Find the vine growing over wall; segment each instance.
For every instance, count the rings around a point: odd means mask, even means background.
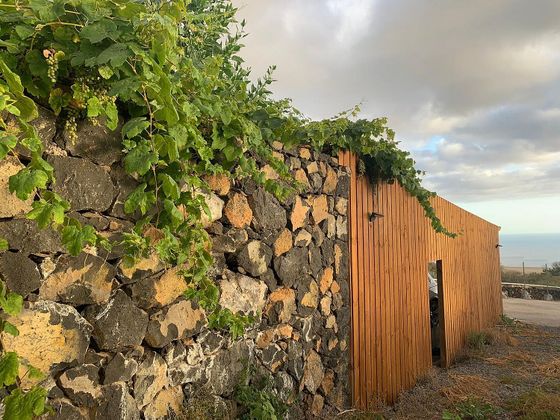
[[[235,178],[249,177],[282,199],[297,188],[286,165],[273,157],[272,141],[280,141],[288,146],[307,144],[319,150],[351,150],[362,158],[372,179],[399,183],[420,202],[436,231],[450,235],[435,214],[429,200],[433,194],[422,187],[420,175],[408,153],[399,149],[385,119],[356,119],[357,109],[323,121],[310,121],[293,108],[288,100],[278,101],[271,99],[272,68],[257,82],[252,82],[239,54],[244,36],[243,24],[235,21],[236,10],[228,0],[46,0],[5,0],[0,7],[0,160],[12,155],[21,160],[25,168],[10,178],[9,189],[20,199],[34,198],[32,210],[26,215],[41,227],[59,230],[68,252],[77,256],[86,246],[110,249],[113,245],[92,228],[69,216],[70,205],[50,188],[55,182],[52,166],[44,159],[44,146],[32,124],[38,114],[37,105],[49,108],[58,116],[59,135],[76,142],[76,125],[83,120],[120,130],[125,154],[122,162],[125,171],[140,183],[125,201],[125,212],[140,216],[133,230],[124,234],[125,259],[130,263],[155,251],[162,261],[170,265],[179,265],[190,286],[188,295],[206,309],[211,327],[229,329],[234,336],[242,335],[244,328],[251,320],[223,310],[218,304],[219,291],[207,274],[212,262],[208,236],[200,221],[203,213],[208,211],[202,193],[207,187],[202,176],[210,174],[223,174]],[[266,180],[256,162],[266,162],[281,176],[279,181]],[[145,232],[156,229],[159,238],[153,241]],[[0,238],[0,248],[7,249],[10,245]]]

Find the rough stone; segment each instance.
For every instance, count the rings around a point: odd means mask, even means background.
[[[304,192],[305,191],[309,191],[311,188],[308,177],[307,176],[304,169],[297,169],[294,174],[294,178],[302,187]]]
[[[231,310],[233,314],[238,313],[255,316],[261,314],[266,302],[267,287],[265,283],[250,277],[228,271],[225,276],[225,279],[219,282],[220,292],[220,305],[224,308]]]
[[[289,158],[289,165],[290,169],[297,169],[301,168],[301,160],[298,158],[292,156],[290,157]]]
[[[275,344],[271,344],[264,349],[260,353],[260,358],[264,366],[269,369],[272,373],[276,373],[283,365],[287,359],[287,355],[279,346]]]
[[[296,236],[295,241],[295,245],[300,247],[304,247],[308,246],[311,242],[312,241],[312,237],[311,233],[310,233],[305,230],[300,230]]]
[[[14,194],[9,191],[9,178],[13,175],[17,174],[24,167],[15,156],[8,156],[0,161],[0,218],[3,218],[17,216],[25,214],[32,209],[31,205],[33,201],[33,194],[26,200],[21,200]]]
[[[89,225],[93,226],[96,230],[100,231],[108,229],[111,224],[111,220],[110,218],[95,212],[85,212],[81,213],[74,211],[68,212],[68,216],[77,220],[83,225]]]
[[[253,217],[253,213],[245,195],[238,193],[234,193],[227,203],[225,207],[224,213],[226,218],[233,227],[239,228],[243,228],[249,225]]]
[[[191,300],[183,300],[167,307],[151,316],[149,321],[145,340],[151,346],[157,348],[162,348],[174,340],[188,338],[200,332],[205,323],[205,315],[204,310]]]
[[[139,281],[132,285],[131,290],[132,298],[138,306],[144,309],[159,308],[167,305],[173,302],[187,290],[187,284],[185,279],[180,273],[182,266],[176,266],[166,271],[162,274],[157,274]]]
[[[213,394],[227,397],[234,392],[236,385],[240,383],[246,369],[246,365],[251,365],[254,357],[254,344],[249,340],[241,340],[236,342],[228,349],[221,350],[210,362],[207,369],[208,381],[207,385]]]
[[[88,408],[79,408],[75,406],[67,399],[62,395],[55,399],[50,399],[49,404],[53,410],[46,418],[49,420],[89,420],[88,412]]]
[[[283,371],[277,371],[274,376],[274,386],[280,400],[284,403],[289,405],[293,404],[296,397],[294,392],[297,388],[295,383],[292,377],[287,372]]]
[[[19,250],[26,254],[45,254],[63,252],[64,250],[61,243],[60,234],[56,231],[52,229],[39,229],[36,222],[28,219],[11,219],[13,220],[0,221],[0,236],[8,241],[9,248],[15,250]]]
[[[123,155],[122,136],[121,134],[122,124],[119,124],[115,130],[111,130],[103,123],[95,126],[86,120],[79,122],[77,128],[77,137],[74,141],[70,140],[66,131],[64,136],[66,143],[66,148],[72,155],[89,159],[98,164],[109,166],[121,160]]]
[[[348,230],[347,222],[347,218],[342,216],[338,216],[336,220],[336,234],[337,238],[345,240],[347,238]]]
[[[275,180],[279,179],[279,174],[273,169],[271,165],[265,165],[261,170],[261,171],[264,175],[266,180]]]
[[[291,319],[293,314],[296,313],[296,295],[294,289],[284,288],[280,288],[271,293],[266,308],[265,312],[270,315],[272,308],[276,308],[278,318],[279,322],[288,323]]]
[[[138,186],[138,182],[131,176],[127,173],[121,165],[113,165],[110,172],[110,176],[117,189],[116,197],[112,206],[109,212],[110,215],[115,217],[126,218],[131,216],[124,212],[124,203],[132,191]]]
[[[147,351],[142,361],[138,368],[134,383],[134,395],[139,409],[141,409],[153,401],[156,396],[162,389],[168,385],[167,372],[167,366],[163,358],[158,353],[151,351]]]
[[[299,156],[303,159],[310,160],[311,158],[311,153],[309,149],[307,148],[300,148],[299,151]]]
[[[350,177],[348,173],[342,173],[338,178],[338,182],[336,190],[336,195],[348,198],[350,182]]]
[[[140,420],[140,415],[136,403],[133,397],[129,394],[127,385],[123,382],[118,382],[102,387],[102,395],[97,406],[94,410],[93,415],[93,420],[106,420],[110,419],[129,420]]]
[[[326,293],[330,288],[333,281],[333,275],[334,273],[332,267],[328,267],[324,269],[323,273],[320,278],[320,290],[322,294]]]
[[[292,248],[293,244],[292,234],[289,229],[283,229],[278,235],[275,240],[273,246],[275,256],[279,256],[284,254]]]
[[[347,243],[337,241],[334,246],[335,271],[337,278],[347,280],[349,271],[348,264],[348,248]]]
[[[213,330],[207,330],[200,334],[197,338],[197,343],[199,343],[204,354],[205,355],[210,355],[214,354],[219,350],[226,345],[227,341],[226,337],[219,333]]]
[[[313,310],[317,308],[318,304],[319,290],[316,282],[310,278],[303,281],[298,286],[298,299],[301,306],[299,311],[302,315],[306,316],[312,314]]]
[[[131,380],[136,373],[138,368],[138,364],[137,361],[131,358],[127,358],[121,353],[117,353],[104,369],[104,385],[106,385],[117,382],[127,382]]]
[[[333,371],[331,370],[326,370],[325,374],[321,383],[321,390],[323,391],[324,395],[329,395],[333,389],[334,387],[334,383],[335,375]]]
[[[288,339],[292,338],[293,328],[290,324],[279,324],[258,333],[255,342],[258,349],[264,349],[272,343],[274,343],[281,339]]]
[[[14,351],[22,358],[26,360],[34,367],[45,373],[54,373],[68,367],[83,363],[85,354],[88,349],[92,327],[73,307],[48,301],[37,301],[27,309],[23,309],[17,317],[10,317],[6,319],[19,329],[19,335],[15,337],[4,332],[0,333],[0,341],[4,351]],[[23,382],[28,383],[28,376]]]
[[[41,275],[36,264],[22,253],[8,251],[0,255],[0,275],[6,283],[8,290],[19,294],[25,297],[30,293],[38,289],[41,285]]]
[[[174,386],[176,387],[167,388],[160,391],[152,402],[151,402],[144,408],[143,412],[145,420],[159,420],[165,418],[179,418],[182,412],[182,407],[184,395],[181,386]]]
[[[323,183],[323,179],[319,173],[314,173],[309,176],[312,189],[313,193],[319,193],[321,190]]]
[[[313,245],[309,246],[309,263],[310,271],[314,278],[318,278],[318,275],[321,270],[323,266],[323,262],[321,254],[321,250]]]
[[[263,189],[261,187],[249,197],[249,204],[252,210],[253,216],[253,226],[258,232],[281,229],[285,227],[287,222],[286,212],[274,197]]]
[[[319,169],[318,165],[316,161],[309,162],[306,168],[308,174],[310,175],[319,171]]]
[[[306,225],[308,221],[308,215],[310,207],[306,205],[303,201],[300,196],[296,196],[290,218],[292,229],[294,231]]]
[[[200,220],[203,226],[203,227],[207,228],[213,223],[222,218],[224,207],[224,201],[218,197],[215,193],[206,193],[198,192],[197,195],[202,196],[209,210],[210,216],[204,211],[202,211]]]
[[[57,156],[49,156],[47,160],[54,167],[54,176],[57,181],[53,188],[54,192],[59,194],[68,200],[72,209],[76,211],[85,210],[93,210],[102,212],[108,209],[111,205],[116,194],[115,187],[108,173],[99,166],[85,159]]]
[[[59,259],[55,271],[48,276],[42,284],[39,291],[39,295],[42,299],[69,303],[74,305],[95,304],[100,304],[108,301],[113,288],[113,279],[116,274],[116,270],[112,265],[105,263],[103,259],[93,255],[83,253],[76,257],[64,256]]]
[[[322,382],[324,375],[324,371],[322,362],[320,356],[313,350],[311,350],[306,360],[304,369],[303,382],[307,390],[313,394],[315,394],[317,390],[320,386]]]
[[[318,224],[329,216],[328,208],[327,195],[321,195],[313,198],[312,201],[312,217],[315,224]]]
[[[324,405],[324,397],[320,394],[315,394],[313,397],[312,403],[311,412],[314,416],[320,417],[322,413]]]
[[[327,172],[325,180],[323,186],[323,193],[326,194],[331,195],[335,193],[338,182],[338,178],[337,174],[335,170],[329,166],[327,168]]]
[[[341,215],[346,216],[347,214],[348,202],[347,198],[339,197],[336,202],[335,208],[337,212]]]
[[[288,358],[287,369],[290,374],[298,381],[302,379],[304,375],[304,353],[302,344],[298,342],[294,341],[288,341]]]
[[[238,264],[253,276],[258,276],[266,273],[272,258],[272,250],[265,244],[256,240],[254,240],[249,242],[243,247],[238,255]]]
[[[336,219],[334,215],[328,214],[326,218],[326,220],[324,224],[325,231],[327,238],[332,239],[335,237],[336,233]]]
[[[223,174],[216,174],[214,175],[209,175],[204,177],[204,179],[208,185],[210,189],[220,196],[226,196],[229,192],[231,188],[231,180],[227,175]]]
[[[284,286],[291,287],[303,274],[307,274],[309,272],[308,251],[304,248],[293,248],[285,255],[275,258],[274,263],[274,269]]]
[[[58,382],[60,386],[71,401],[75,404],[79,406],[94,407],[101,394],[101,387],[99,379],[99,368],[91,364],[85,364],[65,371],[60,377]]]
[[[142,258],[135,262],[132,266],[128,266],[122,259],[118,266],[121,277],[124,281],[126,283],[136,282],[142,279],[152,275],[164,269],[164,265],[158,257],[157,253],[153,252],[147,257]]]
[[[94,305],[86,308],[85,315],[93,326],[93,336],[99,348],[103,350],[118,351],[126,348],[140,345],[146,333],[148,319],[148,315],[142,310],[136,307],[131,299],[122,290],[118,290],[115,296],[106,305]]]
[[[321,312],[324,316],[328,316],[331,314],[331,310],[332,298],[329,296],[323,296],[325,297],[321,298],[320,303]]]

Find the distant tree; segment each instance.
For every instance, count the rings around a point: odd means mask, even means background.
[[[560,262],[553,262],[550,267],[545,269],[544,272],[546,272],[551,274],[554,276],[560,276]]]

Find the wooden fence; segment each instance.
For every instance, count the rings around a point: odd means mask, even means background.
[[[440,311],[442,330],[442,366],[448,366],[464,345],[469,332],[480,330],[495,324],[502,312],[498,239],[499,228],[439,197],[434,198],[432,203],[446,228],[460,235],[454,239],[435,233],[418,202],[396,183],[371,186],[367,179],[356,175],[356,157],[344,151],[340,156],[341,162],[352,170],[349,206],[348,205],[351,263],[352,333],[351,344],[353,399],[358,408],[379,402],[394,403],[399,392],[412,387],[420,376],[428,371],[432,365],[428,284],[428,262],[439,260],[442,279],[439,286]],[[372,213],[384,215],[371,218]]]

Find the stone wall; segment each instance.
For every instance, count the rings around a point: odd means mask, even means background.
[[[560,301],[560,287],[523,284],[502,284],[502,292],[504,297],[540,300],[551,301]]]
[[[182,295],[187,286],[175,267],[164,267],[154,254],[129,269],[121,262],[122,250],[117,247],[109,253],[91,248],[77,257],[66,255],[55,230],[41,230],[24,216],[32,203],[17,200],[7,191],[7,179],[22,166],[14,157],[0,162],[0,236],[9,240],[10,250],[0,254],[0,274],[10,289],[24,295],[26,303],[21,316],[10,320],[20,329],[20,336],[0,335],[3,350],[12,350],[49,376],[42,384],[48,388],[55,419],[122,419],[197,418],[201,410],[214,413],[215,418],[232,418],[240,413],[232,396],[237,384],[247,380],[248,365],[252,374],[271,378],[276,394],[291,406],[289,418],[324,417],[347,405],[349,397],[349,331],[350,325],[347,241],[348,174],[335,158],[305,149],[286,151],[277,143],[275,155],[285,161],[305,188],[305,192],[283,203],[248,180],[233,183],[223,176],[208,178],[212,191],[205,194],[213,217],[205,222],[211,236],[216,263],[212,270],[221,291],[220,304],[231,311],[255,316],[257,321],[244,337],[234,341],[224,332],[208,329],[205,312]],[[46,159],[53,165],[57,181],[53,189],[70,201],[75,217],[94,226],[105,236],[116,241],[134,223],[123,213],[123,201],[136,184],[118,164],[122,156],[119,137],[100,127],[78,126],[78,141],[71,145],[57,132],[54,119],[44,109],[35,123],[46,146]],[[267,165],[263,169],[269,179],[277,176]],[[29,386],[34,382],[26,375],[22,385]]]

